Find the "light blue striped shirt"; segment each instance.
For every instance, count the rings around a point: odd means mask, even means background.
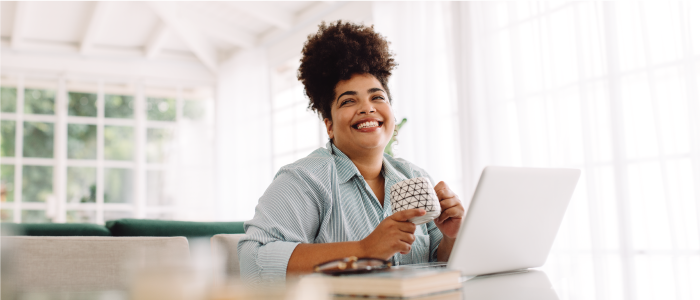
[[[281,168],[259,201],[254,218],[244,224],[246,235],[238,244],[241,277],[247,282],[256,283],[280,281],[285,279],[288,261],[298,243],[327,243],[351,241],[358,241],[371,234],[381,221],[392,214],[390,200],[390,188],[393,184],[406,179],[418,177],[430,177],[425,171],[404,160],[385,155],[383,161],[383,173],[385,180],[385,195],[382,206],[354,164],[348,157],[329,142],[325,148],[319,148],[306,157]],[[396,254],[391,259],[394,264],[405,264],[437,261],[437,248],[443,236],[433,222],[418,226],[415,235],[416,239],[407,255]]]

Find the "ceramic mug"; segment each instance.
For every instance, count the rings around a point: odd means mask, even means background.
[[[441,208],[439,200],[428,177],[417,177],[399,182],[390,187],[390,196],[393,213],[409,209],[414,209],[421,208],[427,211],[425,215],[408,219],[415,224],[420,225],[426,223],[438,217],[441,212]]]

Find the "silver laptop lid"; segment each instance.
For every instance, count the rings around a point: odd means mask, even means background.
[[[574,169],[523,168],[511,167],[491,167],[484,168],[448,262],[448,268],[462,271],[462,275],[480,275],[542,266],[545,262],[580,175],[580,170]]]

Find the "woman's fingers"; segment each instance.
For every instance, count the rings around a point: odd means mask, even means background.
[[[436,185],[434,189],[438,198],[438,199],[442,200],[443,199],[452,198],[456,196],[456,195],[447,185],[447,184],[442,181]]]
[[[458,198],[454,197],[452,198],[445,199],[440,201],[441,209],[441,211],[460,205],[461,205],[461,201]]]
[[[460,206],[454,206],[443,211],[440,216],[436,219],[436,223],[439,224],[443,223],[446,219],[453,218],[458,219],[463,217],[464,213],[464,209]]]

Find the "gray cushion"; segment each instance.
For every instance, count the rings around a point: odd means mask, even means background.
[[[216,262],[219,266],[223,266],[223,271],[226,276],[236,278],[240,277],[240,265],[237,250],[238,241],[246,234],[216,234],[211,239],[211,247],[214,258]]]
[[[59,290],[82,291],[126,288],[129,277],[129,271],[154,261],[175,260],[185,261],[189,259],[188,239],[182,237],[40,237],[17,236],[13,237],[2,237],[2,268],[8,267],[12,286],[18,291],[37,290]],[[3,276],[3,281],[9,277]]]

